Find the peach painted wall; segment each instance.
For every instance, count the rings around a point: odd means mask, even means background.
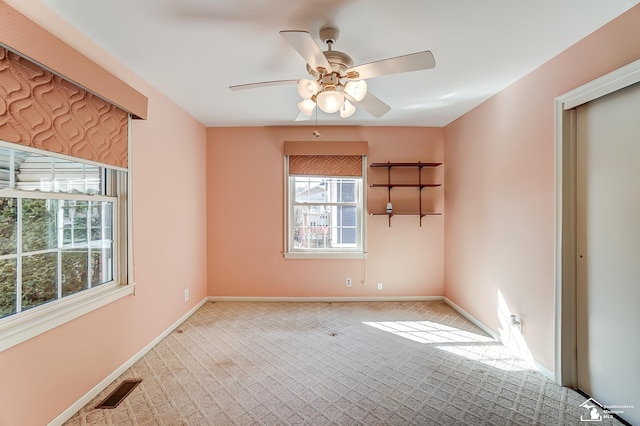
[[[149,97],[148,121],[134,121],[132,155],[134,243],[136,282],[136,293],[0,353],[0,425],[43,425],[52,420],[80,398],[206,297],[206,162],[206,130],[203,126],[103,51],[37,3],[13,0],[23,12],[141,92]],[[190,290],[190,300],[185,303],[183,297],[185,287]]]
[[[314,140],[318,143],[334,140],[363,140],[369,142],[368,162],[404,161],[443,162],[443,130],[432,128],[345,127],[320,127],[322,139],[314,139],[311,134],[313,127],[254,127],[250,128],[207,128],[207,173],[208,295],[214,296],[333,297],[443,296],[443,250],[444,216],[425,217],[421,228],[418,217],[394,217],[390,228],[386,216],[367,216],[368,236],[368,256],[366,260],[297,260],[283,258],[284,179],[283,140]],[[368,188],[370,208],[385,209],[386,189]],[[423,190],[432,191],[431,200],[426,193],[423,199],[433,204],[434,209],[443,210],[443,187]],[[386,182],[386,170],[369,170],[369,182]],[[443,165],[430,176],[440,183],[444,177]],[[345,277],[353,277],[353,288],[345,288]],[[413,198],[417,209],[417,188],[407,195]],[[376,291],[376,284],[383,281],[383,292]]]
[[[524,322],[524,336],[534,357],[544,366],[553,370],[554,338],[554,196],[554,100],[557,96],[640,58],[640,5],[631,9],[445,128],[446,188],[445,202],[447,213],[445,232],[445,258],[446,296],[495,331],[499,329],[497,299],[500,291],[511,311],[521,316]]]

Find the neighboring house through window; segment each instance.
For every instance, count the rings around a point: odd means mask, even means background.
[[[361,221],[359,217],[362,209],[362,178],[350,178],[327,176],[316,177],[312,176],[293,176],[289,176],[290,197],[291,237],[291,251],[361,251]]]

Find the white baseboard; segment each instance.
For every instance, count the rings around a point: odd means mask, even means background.
[[[455,303],[446,297],[444,297],[444,301],[455,310],[475,325],[481,329],[491,337],[497,341],[502,343],[500,337],[500,335],[487,326],[465,310]]]
[[[397,302],[414,301],[442,301],[444,296],[401,296],[379,297],[253,297],[231,296],[209,296],[208,300],[214,302],[364,302],[387,301]]]
[[[51,421],[48,426],[60,426],[74,415],[121,375],[130,367],[152,349],[156,345],[198,310],[202,306],[207,302],[207,298],[205,298],[171,325],[128,360],[101,381],[82,397]]]
[[[555,375],[553,371],[543,365],[536,360],[534,358],[534,363],[537,370],[547,377],[549,379],[557,383],[555,379]]]

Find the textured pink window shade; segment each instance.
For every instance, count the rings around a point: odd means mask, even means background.
[[[5,141],[67,155],[108,165],[126,168],[128,156],[128,113],[99,97],[75,85],[15,54],[0,47],[0,139]]]
[[[362,176],[362,156],[342,155],[289,155],[289,175],[337,176]]]

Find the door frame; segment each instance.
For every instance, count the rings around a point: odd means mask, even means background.
[[[576,240],[577,236],[576,221],[577,167],[576,108],[581,105],[633,84],[640,82],[640,59],[618,69],[555,98],[555,279],[555,296],[554,377],[557,384],[572,388],[577,388],[577,355],[576,269],[577,265]]]

